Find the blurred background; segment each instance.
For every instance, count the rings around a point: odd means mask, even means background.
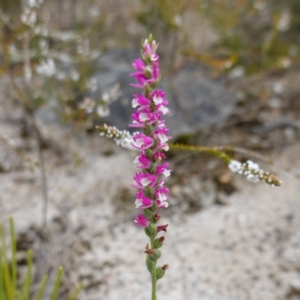
[[[144,265],[144,248],[148,240],[141,229],[131,225],[135,216],[134,191],[130,187],[135,170],[132,162],[136,153],[116,146],[115,141],[100,137],[94,126],[106,123],[126,130],[130,122],[132,94],[137,92],[129,85],[134,81],[127,76],[132,72],[131,64],[140,54],[141,41],[152,33],[159,46],[162,79],[161,87],[167,92],[171,113],[167,118],[173,143],[203,146],[231,146],[230,157],[240,161],[253,160],[266,170],[274,173],[284,182],[281,187],[272,188],[264,183],[251,183],[239,175],[233,175],[222,161],[209,155],[171,150],[168,155],[173,171],[167,184],[171,192],[170,208],[164,211],[163,221],[170,224],[163,250],[162,263],[169,263],[168,273],[158,285],[159,299],[222,300],[249,300],[300,299],[300,183],[299,137],[300,121],[300,45],[300,0],[279,1],[273,0],[132,0],[128,1],[114,0],[51,0],[0,0],[0,220],[8,231],[8,218],[11,214],[15,220],[18,273],[20,283],[26,276],[26,251],[33,248],[33,273],[31,295],[33,300],[43,274],[48,274],[50,282],[46,289],[45,299],[49,299],[57,267],[63,265],[64,273],[58,299],[65,300],[81,282],[85,285],[77,299],[89,300],[150,299],[150,277]]]

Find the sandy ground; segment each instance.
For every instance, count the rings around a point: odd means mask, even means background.
[[[7,168],[0,176],[0,218],[5,222],[10,214],[14,216],[21,245],[25,239],[34,250],[37,270],[41,273],[50,265],[64,265],[66,269],[64,281],[70,287],[81,281],[87,286],[78,299],[97,300],[102,299],[117,300],[122,299],[141,300],[150,298],[150,277],[145,267],[143,250],[148,240],[143,231],[132,224],[135,212],[133,191],[129,188],[135,171],[132,162],[134,153],[115,147],[113,142],[97,136],[88,137],[82,134],[70,135],[68,129],[62,129],[56,125],[41,125],[45,135],[57,145],[59,156],[51,149],[45,152],[49,192],[48,227],[44,241],[38,229],[42,218],[42,207],[39,168],[32,168],[9,147],[1,144],[1,164]],[[286,148],[280,153],[274,153],[276,165],[273,169],[284,183],[280,188],[271,188],[264,183],[254,184],[236,175],[233,181],[238,190],[226,199],[229,204],[222,206],[213,204],[200,211],[189,213],[181,211],[177,198],[183,188],[187,189],[189,178],[185,186],[171,186],[172,195],[177,201],[178,210],[172,208],[172,214],[166,212],[162,222],[170,224],[162,252],[161,265],[167,262],[170,266],[165,277],[158,283],[158,294],[160,300],[206,300],[249,300],[300,299],[300,236],[299,232],[300,218],[299,183],[300,163],[297,159],[300,143]],[[14,140],[14,145],[20,147],[25,144],[19,136],[19,125],[5,118],[4,109],[1,114],[0,134],[8,136]],[[29,142],[27,146],[31,149],[28,153],[32,158],[36,158],[35,143]],[[15,119],[20,114],[15,110]]]

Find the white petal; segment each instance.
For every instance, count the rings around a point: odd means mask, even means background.
[[[140,199],[136,199],[135,202],[136,208],[139,208],[142,204],[142,200]]]
[[[149,114],[147,113],[140,113],[139,117],[140,121],[144,122],[145,121],[149,120],[150,118],[149,119]]]
[[[138,100],[134,98],[132,101],[132,107],[135,108],[139,105]]]
[[[256,183],[257,182],[259,182],[259,178],[256,176],[252,174],[250,174],[246,177],[248,181]]]
[[[162,113],[164,115],[169,113],[170,112],[168,108],[164,106],[161,106],[159,109]]]
[[[168,199],[167,198],[166,194],[162,193],[158,193],[158,198],[160,201],[164,201]]]
[[[139,159],[138,161],[139,156],[136,156],[133,162],[134,163],[136,164],[139,163]]]
[[[168,169],[166,169],[163,173],[165,177],[169,177],[171,173],[172,172]]]
[[[164,134],[160,133],[156,135],[158,136],[158,137],[162,143],[164,143],[170,139]]]
[[[165,201],[161,201],[161,205],[165,207],[168,207],[169,205],[169,203]]]
[[[170,150],[169,149],[169,148],[168,144],[164,144],[161,148],[166,151]]]
[[[150,184],[151,182],[152,181],[148,178],[144,178],[141,180],[141,184],[144,186],[146,186]]]
[[[155,54],[152,54],[150,59],[151,61],[155,61],[158,60],[158,56],[155,56]]]
[[[139,147],[143,145],[144,143],[144,139],[142,138],[137,139],[135,142],[134,142],[137,147]]]
[[[162,97],[155,95],[153,99],[153,102],[157,105],[161,104],[163,101]]]

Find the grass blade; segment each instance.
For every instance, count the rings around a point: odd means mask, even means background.
[[[10,229],[11,247],[12,259],[11,263],[12,267],[12,280],[13,294],[15,294],[16,289],[17,271],[16,251],[16,242],[15,231],[14,222],[12,217],[11,215],[9,219],[10,223]]]
[[[53,291],[51,295],[51,299],[49,300],[56,300],[58,293],[61,281],[61,279],[63,271],[63,267],[61,265],[58,270],[55,282],[55,285]]]
[[[27,273],[25,281],[22,288],[22,300],[29,300],[30,296],[30,292],[32,277],[32,250],[28,250],[27,253]]]
[[[80,292],[83,288],[84,287],[82,282],[71,295],[67,300],[75,300]]]
[[[45,290],[48,279],[48,276],[46,275],[44,275],[42,280],[41,285],[39,289],[38,293],[35,299],[36,300],[41,300]]]
[[[5,299],[4,296],[4,290],[3,275],[2,259],[2,250],[0,247],[0,300],[4,300]]]
[[[0,224],[0,236],[2,247],[2,266],[3,270],[4,284],[5,288],[4,289],[6,292],[7,296],[7,300],[13,300],[13,289],[11,280],[11,276],[9,270],[8,262],[7,257],[6,247],[5,238],[4,228],[2,224]]]

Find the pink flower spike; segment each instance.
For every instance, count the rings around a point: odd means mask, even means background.
[[[134,161],[134,163],[139,163],[142,165],[137,166],[137,168],[148,169],[149,169],[151,165],[151,161],[144,153],[143,151],[140,155],[139,157],[138,155]]]
[[[158,209],[167,208],[169,206],[168,202],[159,200],[156,200],[156,202],[158,205]]]
[[[157,232],[163,231],[167,232],[167,230],[168,224],[164,225],[157,226]]]
[[[170,150],[169,149],[169,145],[166,143],[161,143],[159,140],[158,147],[157,145],[156,149],[162,149],[166,151]]]
[[[136,94],[135,93],[134,98],[132,101],[132,107],[135,108],[139,105],[142,106],[138,109],[141,110],[139,109],[149,108],[151,104],[151,101],[148,99],[143,95]]]
[[[169,189],[165,187],[160,187],[155,193],[155,197],[158,199],[156,200],[165,201],[171,197],[168,196],[169,190]]]
[[[143,59],[138,58],[140,59],[135,60],[133,64],[132,65],[133,68],[139,71],[142,71],[143,72],[146,66],[145,65],[143,61],[141,60]]]
[[[150,222],[147,217],[146,217],[140,213],[138,213],[134,221],[134,224],[140,227],[148,227],[150,223]]]
[[[133,140],[134,142],[132,144],[133,147],[139,150],[145,150],[149,148],[154,144],[154,140],[150,137],[147,136],[140,132],[141,133],[138,133],[133,136]]]
[[[154,101],[155,105],[159,105],[162,104],[163,100],[163,98],[161,96],[157,95],[156,94],[153,98],[153,103]]]
[[[145,126],[144,121],[143,123],[140,119],[140,115],[138,111],[135,111],[131,116],[131,117],[133,121],[133,123],[128,126],[133,127],[139,127],[143,128]]]
[[[152,75],[155,80],[158,80],[159,78],[159,70],[158,66],[154,66],[152,71]]]
[[[154,175],[148,173],[144,173],[141,172],[137,173],[136,173],[133,179],[134,179],[134,184],[131,186],[138,189],[143,189],[147,186],[149,185],[153,188],[155,185],[157,181],[157,177]]]
[[[161,143],[166,143],[171,137],[166,135],[169,131],[169,129],[164,126],[162,126],[158,128],[154,131],[154,133],[159,139]]]
[[[156,175],[158,175],[162,174],[166,177],[170,176],[171,170],[169,169],[167,169],[169,165],[166,161],[165,163],[164,163],[156,168]]]
[[[153,156],[153,159],[157,161],[160,161],[166,158],[166,155],[164,153],[160,152],[156,152]]]
[[[145,197],[144,192],[141,190],[136,193],[136,201],[135,199],[136,208],[145,209],[151,207],[153,205],[153,201],[149,198]]]
[[[137,73],[133,73],[129,75],[132,76],[136,78],[136,79],[143,88],[148,81],[148,78],[143,74],[139,73],[141,72],[135,72]]]
[[[156,54],[152,54],[150,58],[151,61],[154,62],[155,62],[159,60],[159,56],[155,53]]]
[[[166,107],[162,105],[160,105],[156,111],[157,112],[161,113],[161,114],[165,115],[170,113],[170,110]]]
[[[146,56],[151,57],[151,56],[153,53],[152,49],[151,48],[149,43],[146,43],[144,46],[144,52]]]
[[[150,96],[156,105],[161,104],[164,99],[165,101],[165,92],[162,90],[161,90],[157,89],[159,90],[154,90],[154,91],[150,93]],[[160,103],[156,103],[157,100]],[[156,101],[154,99],[155,97]]]

